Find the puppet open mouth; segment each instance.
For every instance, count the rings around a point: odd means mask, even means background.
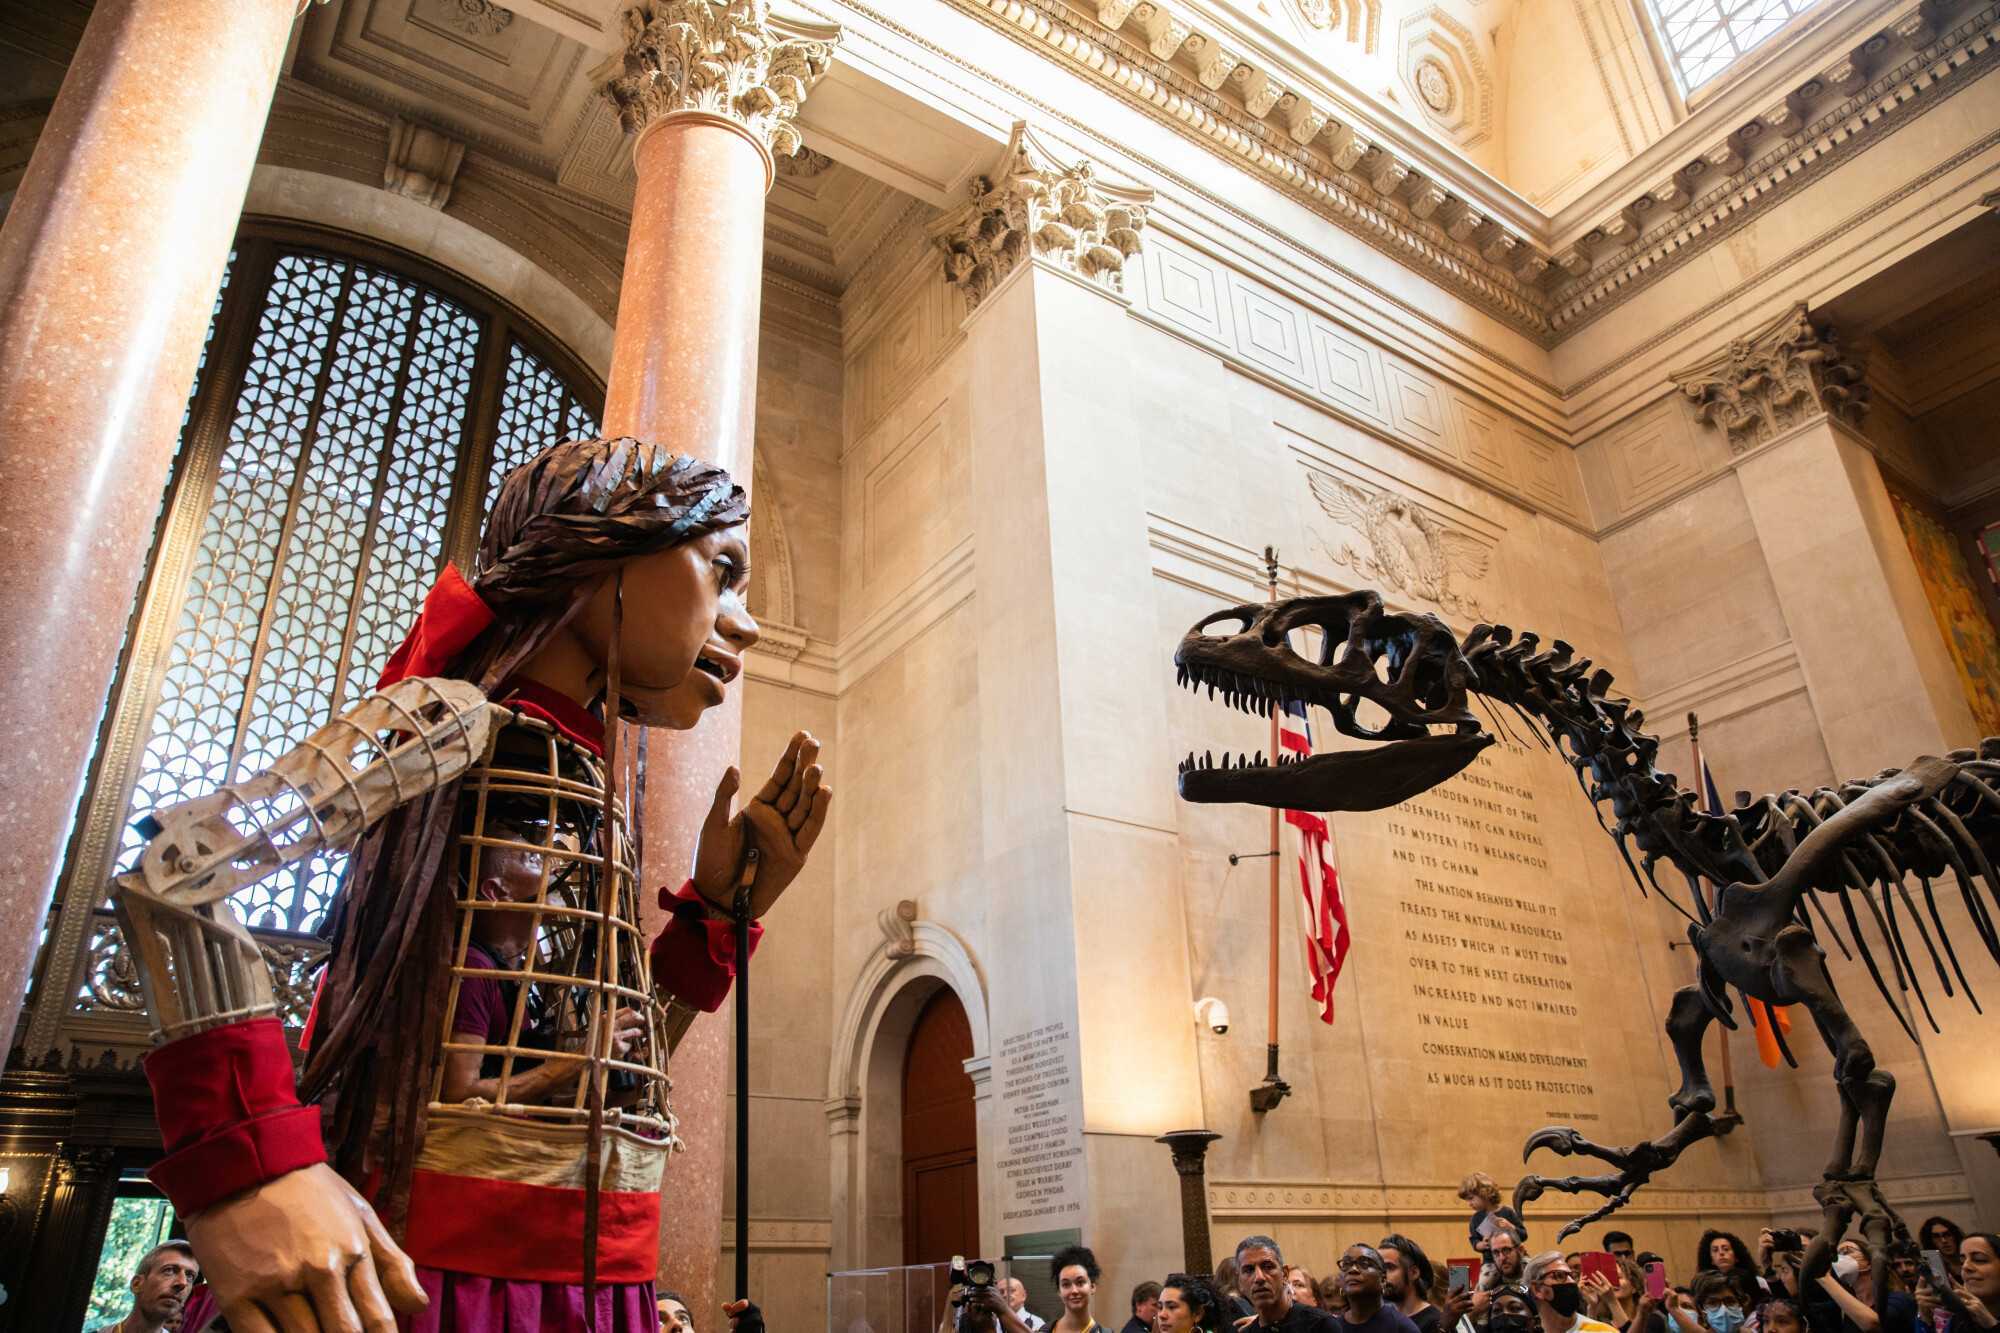
[[[724,665],[706,654],[699,654],[695,660],[694,665],[697,669],[711,675],[719,681],[727,683],[731,675]]]
[[[1387,808],[1425,791],[1461,771],[1494,740],[1465,707],[1463,660],[1448,630],[1433,617],[1389,616],[1373,593],[1236,608],[1209,616],[1187,633],[1175,655],[1178,683],[1259,718],[1298,703],[1326,709],[1338,733],[1376,743],[1371,747],[1297,756],[1189,754],[1178,766],[1179,795],[1190,802],[1250,804],[1306,811],[1363,811]],[[1290,648],[1288,632],[1303,623],[1323,632],[1320,660],[1301,657]],[[1373,726],[1358,716],[1364,701],[1386,716]],[[1243,626],[1236,633],[1213,633],[1219,621]]]

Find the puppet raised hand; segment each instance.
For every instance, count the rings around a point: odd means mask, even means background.
[[[368,1203],[323,1162],[291,1172],[203,1209],[187,1219],[188,1233],[230,1328],[238,1333],[394,1332],[397,1325],[391,1307],[412,1314],[428,1305],[410,1260],[394,1243]]]
[[[761,918],[800,871],[828,816],[833,791],[821,781],[823,770],[817,762],[819,744],[808,732],[796,732],[765,785],[732,816],[730,808],[739,786],[739,771],[733,766],[724,773],[700,835],[693,877],[695,888],[716,910],[731,911],[747,848],[754,845],[759,857],[751,904],[752,918]]]

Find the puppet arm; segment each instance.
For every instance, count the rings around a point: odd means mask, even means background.
[[[754,846],[759,859],[750,901],[751,917],[762,917],[802,869],[829,815],[833,792],[823,781],[818,742],[807,732],[795,733],[765,784],[732,816],[731,809],[740,784],[738,770],[731,766],[722,776],[699,838],[693,876],[676,889],[661,888],[659,902],[671,917],[651,949],[651,974],[667,1012],[663,1028],[670,1052],[677,1047],[698,1012],[714,1012],[727,995],[737,972],[735,920],[722,906],[742,879],[748,850]],[[749,953],[753,956],[764,929],[754,918],[748,930]]]
[[[483,756],[500,710],[467,682],[411,677],[368,696],[267,769],[244,781],[156,812],[142,828],[151,836],[134,870],[116,879],[111,892],[155,1024],[156,1048],[145,1061],[168,1154],[150,1173],[182,1216],[226,1317],[301,1300],[319,1312],[322,1327],[393,1327],[377,1268],[396,1304],[415,1310],[425,1303],[411,1267],[364,1201],[326,1165],[317,1108],[301,1106],[268,971],[256,942],[228,906],[228,897],[305,857],[344,846],[397,807],[456,779]]]

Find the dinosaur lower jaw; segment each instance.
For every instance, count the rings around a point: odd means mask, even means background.
[[[1484,731],[1470,734],[1439,735],[1392,742],[1371,749],[1333,752],[1275,764],[1245,761],[1232,767],[1226,754],[1221,766],[1206,767],[1192,756],[1179,767],[1180,797],[1195,803],[1241,803],[1305,811],[1366,811],[1386,808],[1424,792],[1462,770],[1495,739]]]

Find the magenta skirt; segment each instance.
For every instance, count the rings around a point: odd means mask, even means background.
[[[397,1315],[400,1333],[657,1333],[658,1317],[653,1283],[601,1284],[597,1291],[595,1318],[586,1326],[583,1285],[509,1280],[417,1267],[418,1278],[431,1303],[425,1311],[415,1316]]]

